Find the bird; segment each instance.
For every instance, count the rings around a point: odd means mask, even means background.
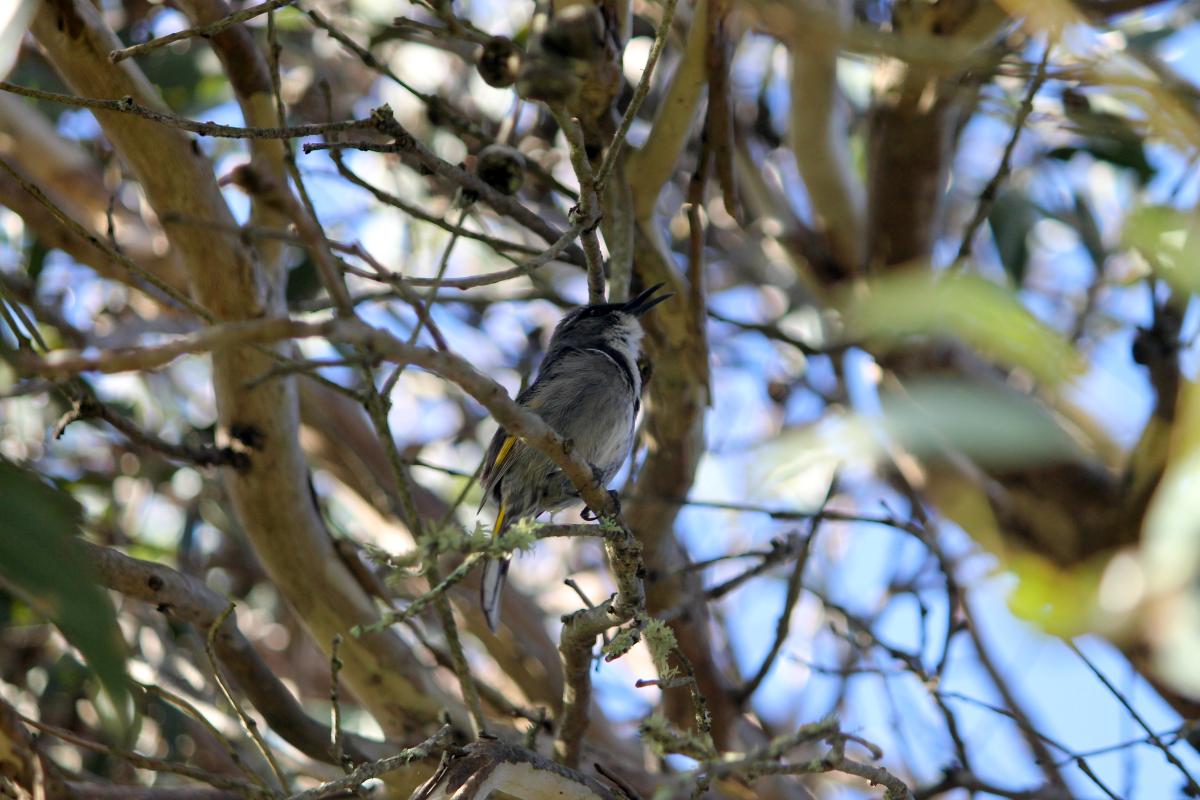
[[[591,465],[600,484],[606,487],[626,460],[632,447],[643,382],[638,363],[643,332],[640,317],[673,294],[655,295],[664,284],[658,283],[623,303],[595,303],[574,308],[558,322],[533,382],[517,396],[516,403],[537,414]],[[559,510],[580,498],[570,479],[547,457],[501,428],[496,431],[485,454],[480,477],[484,495],[480,510],[490,497],[498,507],[492,535],[498,537],[517,520]],[[501,593],[509,567],[509,559],[487,559],[483,572],[480,601],[489,628],[495,633],[499,622]]]

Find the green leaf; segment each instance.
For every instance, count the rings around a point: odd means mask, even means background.
[[[36,474],[0,459],[0,504],[4,509],[3,521],[0,525],[0,574],[32,599],[38,609],[54,621],[69,642],[79,650],[99,679],[123,727],[128,728],[130,703],[125,667],[126,655],[124,643],[108,596],[98,585],[96,575],[77,541],[81,512],[79,505],[69,494],[44,482]]]
[[[1084,93],[1068,89],[1063,92],[1062,100],[1066,116],[1083,141],[1080,145],[1058,148],[1048,153],[1049,157],[1062,160],[1070,160],[1076,153],[1087,152],[1095,158],[1134,172],[1142,185],[1147,184],[1157,171],[1146,158],[1144,137],[1124,116],[1094,107],[1092,99]]]
[[[1009,607],[1015,615],[1036,624],[1050,634],[1065,637],[1072,637],[1095,630],[1099,621],[1097,605],[1098,588],[1102,577],[1103,561],[1093,560],[1067,570],[1037,556],[1023,553],[1010,556],[1008,566],[1019,579],[1008,601]]]
[[[1146,157],[1143,143],[1139,140],[1115,138],[1095,137],[1086,140],[1084,144],[1076,146],[1067,146],[1056,148],[1048,152],[1047,157],[1068,162],[1078,153],[1088,153],[1094,158],[1135,173],[1140,184],[1144,186],[1154,177],[1156,171]]]
[[[44,269],[50,250],[43,242],[40,237],[34,237],[27,249],[26,257],[27,265],[27,274],[32,281],[36,282]]]
[[[1102,269],[1108,255],[1108,251],[1104,244],[1098,221],[1090,205],[1085,196],[1077,191],[1074,195],[1074,213],[1069,221],[1076,230],[1093,263],[1098,270]]]
[[[855,292],[843,306],[846,333],[850,338],[902,343],[911,336],[940,334],[956,336],[974,347],[986,356],[1009,366],[1025,368],[1049,387],[1059,385],[1080,372],[1083,362],[1073,346],[1058,333],[1032,316],[1012,291],[977,276],[960,272],[936,274],[927,269],[893,274],[871,282],[865,291]]]
[[[906,382],[902,392],[882,393],[880,415],[846,414],[824,420],[821,425],[784,435],[768,447],[762,463],[770,465],[770,473],[762,477],[762,484],[771,484],[774,493],[795,493],[805,491],[813,480],[814,465],[867,459],[877,461],[890,457],[892,443],[925,462],[934,463],[964,455],[983,468],[1000,470],[1038,463],[1055,463],[1083,458],[1081,448],[1041,403],[1004,385],[982,386],[962,381],[930,380]]]
[[[997,198],[988,216],[988,221],[1002,265],[1016,286],[1022,286],[1029,255],[1028,236],[1042,216],[1040,209],[1021,191],[1011,190],[1001,193]]]
[[[1165,206],[1145,206],[1128,215],[1123,233],[1123,243],[1141,253],[1157,274],[1178,290],[1193,293],[1200,292],[1200,215]]]
[[[964,382],[931,380],[906,384],[905,392],[882,396],[882,411],[885,429],[904,448],[918,457],[935,457],[949,450],[963,453],[982,466],[999,469],[1039,462],[1053,462],[1078,458],[1081,454],[1076,444],[1045,408],[1032,398],[1002,386],[988,388]]]
[[[1141,54],[1149,54],[1159,45],[1179,32],[1174,25],[1164,25],[1159,28],[1139,31],[1135,33],[1125,33],[1128,49]]]
[[[314,299],[322,288],[321,280],[314,261],[306,254],[302,261],[288,271],[286,291],[286,298],[290,304]]]

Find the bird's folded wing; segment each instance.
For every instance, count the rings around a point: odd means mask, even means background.
[[[508,435],[503,429],[499,429],[494,436],[485,456],[483,469],[480,479],[484,494],[482,503],[488,499],[512,463],[513,453],[522,446],[516,436]]]
[[[490,443],[484,459],[483,469],[480,479],[484,494],[483,502],[486,502],[507,472],[517,460],[517,455],[529,447],[514,435],[509,434],[501,427],[495,433]],[[543,405],[544,399],[538,392],[539,383],[535,382],[517,397],[518,403],[531,410],[536,411]]]

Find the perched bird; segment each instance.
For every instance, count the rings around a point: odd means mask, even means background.
[[[659,283],[626,302],[586,305],[570,311],[557,325],[534,382],[517,397],[517,402],[540,416],[591,465],[603,486],[615,476],[631,450],[642,387],[638,361],[643,331],[638,318],[672,294],[653,296],[663,286]],[[558,510],[578,499],[578,492],[567,476],[549,459],[502,429],[497,430],[486,453],[481,478],[485,503],[490,496],[498,506],[493,536],[499,536],[516,520]],[[499,620],[501,591],[509,565],[509,559],[487,561],[481,585],[481,604],[490,628],[495,631]]]

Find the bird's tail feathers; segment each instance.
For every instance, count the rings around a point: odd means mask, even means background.
[[[501,606],[501,596],[510,561],[506,558],[501,560],[489,559],[485,561],[481,585],[480,601],[489,629],[495,634],[499,623]],[[507,511],[505,504],[501,502],[493,528],[493,539],[498,538],[504,530],[506,521]]]
[[[500,619],[502,591],[510,563],[508,558],[498,560],[489,558],[485,563],[481,584],[480,603],[490,630],[495,634]]]

